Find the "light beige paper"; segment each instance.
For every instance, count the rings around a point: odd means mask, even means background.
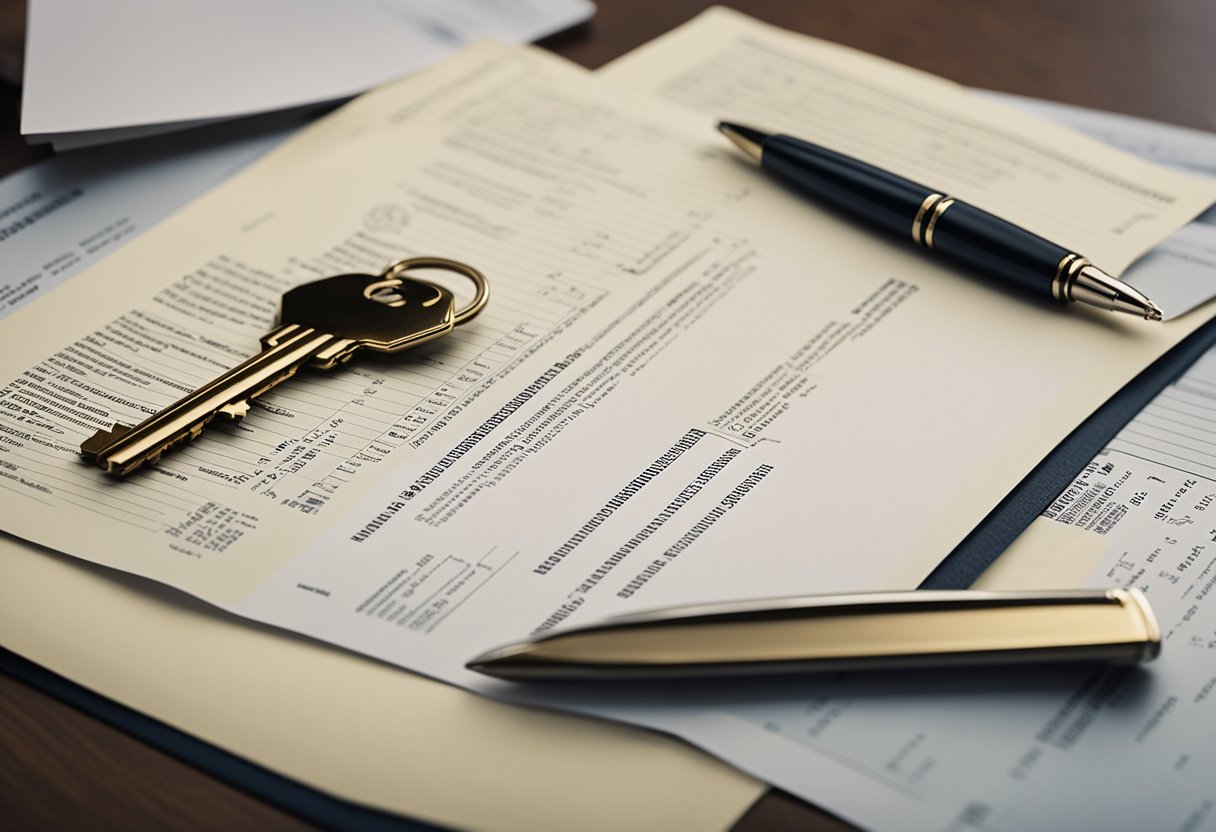
[[[0,539],[0,641],[4,646],[107,697],[282,774],[346,800],[460,829],[506,830],[659,828],[696,830],[728,828],[765,789],[765,785],[677,741],[652,732],[495,703],[453,687],[237,619],[157,584],[65,558],[5,536]],[[304,164],[287,150],[266,177],[294,178]],[[61,295],[63,313],[78,309],[68,298],[85,288],[79,281]],[[336,145],[362,128],[356,121],[333,134]]]
[[[713,296],[659,360],[588,394],[587,420],[542,444],[519,476],[542,489],[496,485],[467,526],[441,545],[466,557],[493,534],[536,555],[598,505],[689,425],[694,411],[710,446],[777,463],[771,477],[717,528],[747,546],[701,545],[646,589],[647,604],[687,596],[872,589],[913,584],[1081,417],[1199,322],[1188,318],[1158,328],[1082,310],[1056,314],[966,281],[784,194],[746,190],[754,175],[695,124],[538,54],[489,47],[342,111],[55,294],[9,319],[0,335],[0,374],[23,379],[6,392],[21,408],[3,444],[4,528],[116,567],[148,574],[220,603],[232,603],[325,533],[337,537],[328,564],[338,602],[372,590],[384,558],[409,557],[441,539],[405,516],[354,555],[344,529],[378,522],[383,495],[422,475],[542,369],[602,331],[609,342],[568,360],[594,362],[652,311],[682,321],[688,307],[662,305],[724,275],[737,282]],[[215,431],[142,477],[117,486],[79,464],[70,447],[86,431],[62,418],[54,441],[28,428],[80,368],[101,357],[113,366],[89,404],[126,417],[112,387],[149,369],[197,380],[268,327],[276,289],[322,269],[370,268],[421,246],[470,258],[493,276],[497,293],[486,318],[406,369],[372,363],[347,375],[292,384],[239,430]],[[308,440],[336,418],[370,418],[369,402],[404,402],[407,384],[434,386],[450,355],[474,370],[489,346],[530,337],[510,315],[547,305],[566,342],[542,343],[525,373],[487,365],[492,384],[472,385],[427,444],[339,456],[336,469],[354,478],[332,493],[290,491],[295,462],[316,468],[335,445]],[[374,642],[358,642],[368,623],[343,605],[306,622],[334,639],[412,667],[405,650],[427,649],[430,673],[449,672],[490,640],[505,640],[552,609],[553,599],[615,549],[622,524],[664,507],[669,477],[559,571],[561,584],[540,583],[525,570],[495,578],[491,590],[532,587],[489,607],[508,618],[464,621],[460,642],[410,641],[382,629]],[[712,425],[776,366],[797,365],[815,334],[833,326],[851,334],[801,382],[819,392],[793,402],[773,424]],[[326,596],[306,581],[280,580],[256,614],[277,622]],[[231,460],[258,431],[288,443],[274,475],[235,470]],[[481,449],[451,472],[476,478]],[[1097,354],[1101,364],[1059,362],[1059,356]],[[302,436],[278,422],[312,417]],[[156,499],[169,506],[157,517],[137,513]],[[184,295],[205,317],[175,309]],[[58,363],[24,375],[44,355]],[[730,469],[731,485],[756,463]],[[163,404],[171,391],[148,385]],[[747,338],[722,338],[732,325]]]
[[[702,115],[708,132],[718,120],[733,121],[771,132],[787,133],[867,161],[999,215],[1079,253],[1115,274],[1216,200],[1216,183],[1152,164],[1053,123],[993,102],[945,79],[833,43],[772,26],[720,6],[601,68],[600,73],[613,81],[655,95]]]
[[[464,830],[613,830],[643,828],[698,831],[728,828],[764,791],[765,785],[671,738],[629,727],[502,704],[301,638],[243,622],[169,589],[33,548],[6,537],[0,541],[0,632],[6,647],[101,694],[288,777],[353,802]]]

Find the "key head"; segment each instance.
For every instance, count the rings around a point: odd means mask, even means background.
[[[422,343],[450,332],[455,326],[455,300],[451,291],[430,282],[402,276],[388,278],[363,274],[348,274],[328,278],[301,285],[284,294],[281,304],[281,323],[314,329],[357,343],[359,347],[382,352],[396,352]]]

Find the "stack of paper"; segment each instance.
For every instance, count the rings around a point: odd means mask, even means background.
[[[371,95],[307,132],[73,284],[74,310],[52,297],[16,314],[24,353],[6,349],[3,432],[4,529],[100,563],[151,576],[235,611],[493,694],[623,718],[678,733],[772,781],[863,822],[935,829],[1000,809],[991,783],[960,795],[933,784],[934,757],[900,699],[876,718],[903,720],[898,748],[855,721],[809,686],[725,686],[698,696],[608,697],[521,691],[475,679],[460,664],[493,643],[638,605],[752,595],[913,585],[1058,439],[1133,373],[1199,323],[1186,317],[1158,328],[1077,310],[1057,315],[975,284],[782,193],[719,144],[712,118],[771,115],[774,128],[806,133],[824,91],[854,121],[872,156],[895,158],[920,135],[928,148],[941,139],[926,112],[1024,155],[952,172],[949,157],[927,159],[924,178],[1008,214],[1037,212],[988,182],[1014,176],[1025,189],[1059,183],[1054,214],[1028,220],[1058,224],[1062,240],[1123,266],[1210,201],[1212,189],[1057,133],[1048,148],[1024,140],[1054,132],[964,97],[956,88],[718,12],[612,68],[615,87],[542,55],[484,46],[423,77]],[[484,265],[499,292],[484,320],[415,363],[372,365],[282,390],[239,429],[212,433],[139,479],[117,484],[79,468],[71,447],[96,424],[172,399],[171,369],[200,375],[255,342],[280,285],[413,253],[447,253]],[[791,74],[834,81],[785,98]],[[1150,184],[1172,200],[1154,214],[1136,195]],[[1104,353],[1102,363],[1059,362],[1060,355]],[[93,409],[64,410],[63,387]],[[1084,494],[1108,490],[1101,478],[1077,484]],[[50,520],[77,515],[87,535]],[[1114,233],[1131,214],[1142,220],[1127,236]],[[903,131],[868,128],[904,118]]]

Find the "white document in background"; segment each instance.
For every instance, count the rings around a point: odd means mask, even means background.
[[[493,37],[510,42],[531,42],[589,19],[595,10],[590,0],[229,0],[198,2],[148,3],[140,0],[30,0],[21,130],[31,142],[53,142],[58,150],[116,141],[276,110],[296,108],[350,97],[427,64],[481,37]]]
[[[220,183],[294,131],[295,127],[262,127],[256,130],[245,124],[240,128],[211,128],[184,135],[132,142],[52,157],[4,178],[0,183],[0,318],[47,292],[117,250],[175,210]]]
[[[992,91],[979,91],[984,96],[1068,126],[1113,146],[1166,165],[1216,177],[1216,135],[1210,132],[1183,127],[1131,116],[1079,107],[1057,102]],[[1216,223],[1216,208],[1199,220],[1208,223]]]

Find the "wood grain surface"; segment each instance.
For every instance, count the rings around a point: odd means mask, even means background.
[[[731,5],[769,22],[853,46],[972,85],[1075,103],[1209,130],[1216,129],[1216,51],[1216,3],[1206,0],[742,0]],[[12,830],[142,829],[177,830],[230,829],[296,830],[310,827],[293,816],[214,779],[113,728],[11,678],[0,676],[0,826]],[[547,40],[545,47],[593,69],[692,17],[708,4],[691,0],[600,0],[598,14],[590,23]],[[0,175],[46,156],[46,149],[27,147],[18,134],[20,47],[26,9],[20,0],[0,0]],[[736,825],[738,832],[813,830],[839,832],[853,828],[775,790],[761,799]]]

